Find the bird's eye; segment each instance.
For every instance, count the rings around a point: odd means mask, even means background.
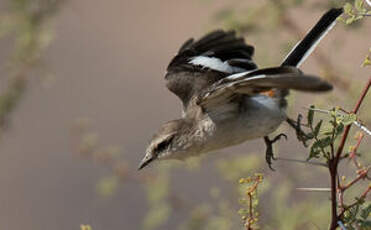
[[[159,143],[155,149],[155,152],[161,152],[165,150],[169,145],[171,142],[173,138],[172,136],[171,138],[169,138]]]

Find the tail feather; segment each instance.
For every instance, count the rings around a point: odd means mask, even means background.
[[[281,65],[284,66],[294,66],[298,67],[304,62],[307,57],[311,54],[318,44],[333,27],[336,23],[336,19],[343,13],[343,8],[333,8],[323,15],[316,25],[311,29],[304,39],[299,42],[286,57]]]
[[[281,65],[282,66],[292,66],[299,67],[314,50],[319,43],[326,35],[336,24],[336,20],[343,12],[343,8],[332,8],[328,12],[324,14],[314,27],[308,32],[304,39],[298,42],[285,58]],[[289,94],[289,89],[276,89],[276,95],[283,100],[281,100],[281,104],[285,106],[287,103],[284,98]]]

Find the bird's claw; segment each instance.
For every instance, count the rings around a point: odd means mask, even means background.
[[[275,137],[271,140],[270,140],[268,136],[265,136],[264,139],[267,149],[266,150],[266,161],[269,167],[273,172],[275,170],[272,167],[272,160],[276,160],[275,156],[274,158],[273,148],[273,144],[279,140],[283,137],[287,140],[288,139],[286,135],[287,134],[281,133]]]

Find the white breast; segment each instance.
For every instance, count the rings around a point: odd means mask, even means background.
[[[271,133],[276,130],[281,123],[283,121],[287,118],[284,110],[280,107],[278,101],[270,97],[261,95],[250,98],[247,104],[247,109],[245,113],[243,113],[242,118],[245,122],[247,129],[256,130],[252,133],[252,137],[256,136],[257,137],[262,137],[267,135]]]
[[[278,103],[273,99],[266,96],[261,95],[253,97],[246,97],[245,104],[241,106],[240,110],[234,112],[228,111],[228,116],[225,114],[214,115],[213,118],[209,117],[207,119],[209,124],[213,122],[213,129],[206,141],[205,147],[207,147],[206,151],[214,150],[238,144],[251,139],[261,138],[270,134],[275,131],[286,118],[285,112],[280,108]]]

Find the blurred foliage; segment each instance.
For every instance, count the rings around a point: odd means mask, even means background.
[[[361,66],[363,67],[370,66],[371,64],[371,48],[369,48],[368,54],[365,58]]]
[[[172,210],[167,198],[169,197],[169,182],[170,176],[166,167],[160,168],[158,174],[151,178],[145,185],[149,207],[148,212],[145,217],[143,221],[143,230],[151,230],[160,227],[163,223],[167,221],[169,217]]]
[[[247,175],[251,173],[253,173],[251,172],[257,168],[254,168],[262,164],[262,159],[258,157],[244,156],[239,156],[241,157],[233,158],[230,160],[223,160],[217,161],[216,166],[221,174],[222,178],[228,181],[234,182],[239,180],[242,174],[243,175]]]
[[[80,225],[80,230],[92,230],[92,227],[89,225],[82,225],[84,224]]]
[[[114,195],[116,191],[118,186],[118,181],[119,183],[117,176],[108,176],[110,177],[106,177],[100,180],[97,185],[97,190],[98,194],[104,197],[110,197]]]
[[[2,71],[2,82],[8,81],[7,87],[0,91],[0,135],[4,128],[8,125],[9,115],[16,107],[23,95],[26,87],[27,79],[33,67],[41,62],[43,52],[49,45],[53,38],[51,19],[58,11],[63,0],[7,0],[5,6],[5,10],[0,13],[0,40],[10,39],[14,48],[10,52],[6,71]]]

